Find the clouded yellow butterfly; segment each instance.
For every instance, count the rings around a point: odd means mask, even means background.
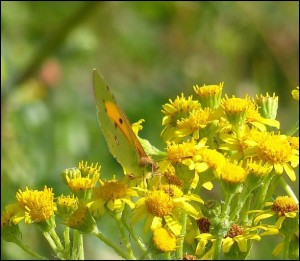
[[[124,168],[127,174],[137,177],[142,176],[145,171],[145,166],[149,164],[153,166],[154,162],[146,153],[134,132],[125,114],[118,105],[109,88],[100,74],[94,69],[93,72],[93,79],[94,93],[96,100],[96,104],[98,112],[98,120],[110,152]]]

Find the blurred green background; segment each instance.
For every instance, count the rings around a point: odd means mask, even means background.
[[[290,128],[298,117],[298,104],[291,99],[291,90],[299,85],[299,2],[280,1],[262,2],[11,2],[1,1],[1,208],[14,201],[16,191],[27,186],[33,189],[42,189],[45,184],[54,188],[55,195],[68,192],[60,177],[60,172],[66,168],[77,166],[79,161],[98,162],[102,165],[102,177],[108,178],[121,172],[121,168],[108,151],[97,120],[95,103],[92,91],[92,69],[96,68],[101,72],[131,122],[135,122],[141,118],[145,119],[144,128],[140,134],[162,150],[165,146],[160,138],[162,113],[161,106],[181,93],[192,94],[192,85],[224,83],[224,93],[244,97],[246,93],[251,95],[275,92],[279,97],[278,118],[281,122],[282,132]],[[86,259],[115,259],[119,257],[103,244],[87,236]],[[270,253],[275,241],[270,237],[265,237],[252,252],[250,259],[272,259]],[[25,227],[23,239],[46,255],[49,249],[35,229]],[[13,244],[2,241],[1,259],[32,259]],[[114,235],[114,224],[104,219],[102,224]],[[292,184],[298,196],[298,184]]]

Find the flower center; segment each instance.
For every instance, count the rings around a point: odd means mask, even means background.
[[[173,201],[171,197],[169,195],[162,191],[155,191],[146,199],[145,204],[148,210],[152,215],[162,217],[167,215],[171,213],[174,207]]]

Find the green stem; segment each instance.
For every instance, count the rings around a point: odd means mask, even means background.
[[[260,209],[262,208],[264,203],[266,199],[266,196],[268,192],[270,185],[271,182],[273,177],[274,177],[274,174],[270,173],[266,178],[262,184],[262,185],[257,197],[256,204],[255,204],[253,209]]]
[[[184,240],[186,233],[187,216],[187,214],[182,214],[181,218],[181,222],[182,226],[180,238],[178,243],[176,251],[176,255],[178,260],[182,260],[183,258],[183,246]]]
[[[225,194],[226,196],[224,207],[222,210],[222,212],[218,223],[216,226],[217,230],[216,237],[217,237],[215,243],[214,255],[213,259],[215,260],[219,260],[221,251],[222,243],[222,241],[229,228],[230,222],[229,224],[228,215],[229,215],[231,202],[236,193],[235,194],[233,190]],[[223,191],[226,191],[224,188],[223,189]]]
[[[142,252],[143,253],[142,256],[144,258],[148,258],[146,259],[151,260],[152,258],[150,253],[148,253],[148,250],[145,245],[141,239],[142,238],[137,237],[133,229],[130,225],[129,226],[124,218],[123,220],[124,215],[125,217],[124,212],[122,216],[122,222],[132,238],[135,240],[138,246]]]
[[[57,234],[56,233],[55,229],[54,228],[50,230],[49,233],[51,236],[56,245],[59,249],[61,251],[65,250],[64,249],[64,248]]]
[[[73,243],[72,252],[71,257],[72,255],[72,260],[82,259],[84,257],[83,250],[83,244],[82,235],[79,231],[75,230],[73,232]]]
[[[122,250],[115,244],[109,239],[104,236],[96,227],[91,233],[91,234],[95,236],[105,243],[107,245],[113,249],[118,254],[123,258],[127,260],[131,260],[133,258],[126,252],[125,252]]]
[[[117,214],[118,215],[114,215],[114,217],[116,221],[118,227],[122,237],[123,241],[128,252],[128,255],[131,256],[130,260],[135,260],[136,258],[134,256],[131,245],[126,235],[126,233],[122,222],[121,221],[121,216]]]
[[[54,252],[60,259],[65,260],[65,259],[66,258],[62,257],[62,254],[60,250],[57,246],[56,244],[49,233],[47,232],[43,232],[44,237],[45,237],[48,242],[50,246]]]
[[[70,228],[66,226],[65,225],[64,234],[65,250],[64,250],[66,257],[67,255],[70,259],[70,249],[71,245],[70,240]]]
[[[282,187],[287,193],[291,198],[293,198],[296,204],[299,204],[299,202],[297,198],[297,197],[294,192],[284,179],[281,177],[279,181],[279,182]]]
[[[245,203],[251,194],[252,190],[247,190],[245,194],[244,192],[243,195],[239,198],[238,203],[234,210],[231,214],[229,218],[230,221],[234,221],[238,219],[239,217],[239,215],[241,211],[242,210]],[[234,217],[238,216],[237,217],[237,218]]]
[[[22,249],[27,253],[32,256],[35,257],[40,260],[48,260],[48,258],[42,256],[37,253],[31,249],[27,246],[23,244],[20,240],[16,239],[15,239],[14,243],[15,243]]]
[[[165,256],[165,260],[171,260],[172,258],[171,257],[171,253],[169,252],[167,252],[163,255]]]

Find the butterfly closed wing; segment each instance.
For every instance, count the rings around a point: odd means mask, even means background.
[[[135,177],[139,177],[144,174],[146,165],[153,165],[154,161],[148,156],[142,146],[134,132],[125,114],[118,105],[109,88],[98,71],[94,69],[93,74],[93,79],[94,93],[96,100],[96,104],[99,122],[108,147],[110,152],[122,166],[125,169],[126,173]]]

